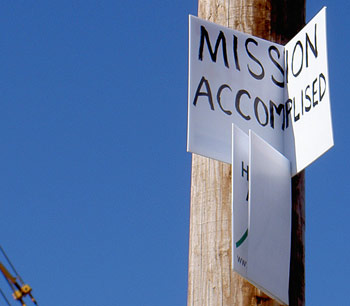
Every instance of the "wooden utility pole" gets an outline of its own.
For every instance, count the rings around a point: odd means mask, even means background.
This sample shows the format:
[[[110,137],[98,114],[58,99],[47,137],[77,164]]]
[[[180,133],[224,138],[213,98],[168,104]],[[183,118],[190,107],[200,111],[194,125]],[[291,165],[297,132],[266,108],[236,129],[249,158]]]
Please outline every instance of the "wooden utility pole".
[[[232,196],[231,181],[231,165],[220,162],[193,154],[192,160],[190,230],[188,288],[188,306],[233,306],[247,306],[254,305],[275,306],[279,304],[262,293],[232,270],[232,217],[231,200]],[[247,33],[272,41],[283,44],[290,40],[305,24],[305,0],[198,0],[198,17]],[[293,205],[292,220],[292,243],[289,294],[289,301],[292,306],[301,306],[305,305],[304,290],[304,241],[305,219],[304,196],[304,171],[292,179],[292,201]]]

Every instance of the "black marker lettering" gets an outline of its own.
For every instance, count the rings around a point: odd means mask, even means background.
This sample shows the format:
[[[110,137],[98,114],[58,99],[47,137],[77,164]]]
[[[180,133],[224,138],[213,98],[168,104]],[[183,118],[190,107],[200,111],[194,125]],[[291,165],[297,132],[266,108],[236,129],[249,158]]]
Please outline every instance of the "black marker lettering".
[[[310,85],[308,85],[305,90],[305,96],[306,100],[310,101],[309,102],[309,106],[305,106],[305,111],[308,112],[309,112],[312,106],[311,101],[311,99],[308,93],[309,88],[310,90]]]
[[[286,128],[288,128],[289,124],[289,114],[291,113],[292,107],[292,101],[293,100],[289,99],[285,102],[286,122]],[[287,106],[290,105],[290,107]]]
[[[268,124],[268,110],[266,106],[262,100],[258,97],[256,97],[254,101],[254,108],[255,116],[258,121],[260,125],[265,126]],[[259,115],[258,108],[258,107],[260,103],[263,107],[265,114],[265,122],[262,122]]]
[[[321,102],[323,98],[326,91],[326,81],[325,76],[321,73],[320,72],[319,79],[319,96],[320,102]],[[323,79],[324,86],[324,90],[322,92],[321,83],[321,79]]]
[[[280,56],[280,53],[276,46],[270,46],[268,50],[269,52],[269,56],[271,60],[275,65],[281,73],[282,77],[283,80],[284,76],[284,71],[280,64],[277,61],[272,55],[272,51],[275,51],[278,57],[279,60]],[[282,88],[284,87],[284,82],[277,81],[273,75],[272,74],[271,78],[273,82],[273,83]]]
[[[240,67],[238,55],[237,49],[238,47],[238,40],[237,36],[234,35],[234,39],[233,46],[234,55],[235,65],[237,70],[240,71]]]
[[[312,44],[309,37],[307,33],[306,34],[306,67],[308,67],[309,60],[308,53],[308,46],[309,46],[311,50],[315,57],[316,59],[318,55],[317,44],[317,24],[315,24],[314,40],[314,44]]]
[[[313,81],[312,86],[312,97],[313,107],[314,107],[319,103],[317,102],[319,101],[315,100],[315,96],[317,93],[317,89],[315,85],[317,81],[317,78]]]
[[[292,74],[296,77],[301,73],[303,65],[303,49],[302,45],[300,41],[297,41],[297,43],[295,45],[292,56],[292,61],[291,66]],[[301,57],[299,70],[295,73],[294,70],[294,63],[295,53],[297,46],[299,46],[301,51]]]
[[[249,57],[259,65],[261,69],[261,73],[259,74],[254,73],[250,68],[249,65],[247,65],[249,72],[254,78],[259,80],[263,79],[263,78],[265,74],[264,68],[258,59],[250,52],[248,48],[248,44],[251,43],[256,44],[254,45],[258,46],[258,42],[256,41],[252,38],[248,38],[245,43],[246,50],[248,54]]]
[[[232,115],[232,112],[228,110],[225,110],[222,105],[221,102],[221,91],[222,93],[223,89],[228,88],[231,92],[232,90],[229,85],[225,84],[224,84],[222,85],[221,85],[217,93],[217,99],[219,106],[224,113],[228,115]]]
[[[246,95],[250,98],[252,98],[251,97],[248,91],[241,89],[243,90],[239,90],[236,96],[235,105],[237,111],[245,120],[249,120],[251,119],[249,115],[245,115],[241,110],[240,106],[241,96],[245,94]]]
[[[210,105],[211,110],[215,111],[214,110],[214,105],[212,100],[212,96],[210,86],[208,80],[207,81],[204,77],[204,75],[201,79],[199,84],[197,88],[193,104],[196,106],[197,102],[199,96],[204,96],[208,97],[208,101]],[[204,92],[200,91],[202,87],[203,83],[204,83],[206,88],[206,92]]]
[[[274,102],[270,100],[270,125],[273,129],[274,127],[274,110],[276,110],[276,113],[280,116],[282,112],[283,119],[282,126],[282,130],[286,129],[285,128],[285,115],[284,106],[283,104],[279,104],[278,108]]]
[[[199,47],[199,60],[203,61],[203,58],[204,40],[206,41],[211,58],[213,62],[216,62],[217,58],[218,49],[221,41],[222,43],[222,47],[224,63],[227,68],[229,68],[226,46],[226,40],[223,32],[221,30],[216,41],[215,47],[215,51],[213,52],[208,33],[204,26],[201,26],[200,49]]]
[[[294,122],[298,121],[300,118],[300,114],[299,112],[296,116],[296,111],[295,98],[293,98],[293,103],[294,117]]]
[[[304,112],[304,98],[303,100],[304,96],[303,94],[304,94],[303,90],[302,89],[301,92],[301,112],[303,116]]]

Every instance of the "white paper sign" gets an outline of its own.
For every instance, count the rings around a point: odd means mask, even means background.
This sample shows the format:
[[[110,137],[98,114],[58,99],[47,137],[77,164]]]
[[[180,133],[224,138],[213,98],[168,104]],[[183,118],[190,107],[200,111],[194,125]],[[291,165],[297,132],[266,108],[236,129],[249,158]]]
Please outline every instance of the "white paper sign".
[[[248,250],[247,236],[248,238],[248,207],[249,193],[248,189],[249,171],[249,136],[236,126],[232,124],[232,187],[232,246],[233,250],[232,255],[232,259],[233,269],[246,278],[247,272]]]
[[[293,128],[285,128],[285,154],[292,163],[292,173],[298,173],[328,150],[334,145],[333,138],[329,89],[329,83],[327,57],[326,16],[326,8],[323,8],[286,46],[286,78],[287,90],[285,94],[286,110],[290,114],[286,117]]]
[[[223,27],[190,15],[189,68],[188,123],[188,151],[226,162],[231,164],[231,126],[233,122],[246,133],[251,129],[260,135],[278,150],[283,151],[283,133],[282,126],[284,121],[283,114],[277,115],[274,105],[283,104],[284,84],[283,65],[284,67],[283,46],[246,34]]]
[[[269,295],[278,300],[284,304],[288,304],[289,273],[290,261],[291,229],[291,182],[290,161],[253,132],[251,131],[249,136],[250,146],[249,163],[250,167],[249,188],[250,193],[249,198],[248,251],[248,267],[247,276],[250,281]]]
[[[278,301],[283,304],[288,304],[288,293],[290,258],[291,228],[291,185],[290,162],[276,150],[253,132],[249,130],[249,136],[233,124],[232,129],[232,257],[233,269],[253,284]]]
[[[188,151],[229,163],[231,162],[231,124],[234,123],[246,133],[251,129],[290,160],[292,164],[292,175],[296,174],[333,146],[333,137],[329,97],[325,11],[325,7],[301,32],[284,47],[280,45],[190,16],[188,121],[187,147]]]

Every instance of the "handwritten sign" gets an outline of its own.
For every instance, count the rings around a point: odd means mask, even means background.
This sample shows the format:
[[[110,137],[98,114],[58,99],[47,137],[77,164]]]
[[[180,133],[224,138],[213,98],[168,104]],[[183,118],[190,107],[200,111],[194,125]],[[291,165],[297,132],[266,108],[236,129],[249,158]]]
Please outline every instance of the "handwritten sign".
[[[290,160],[292,165],[292,175],[296,174],[334,145],[330,111],[326,43],[325,9],[323,9],[286,47],[205,21],[193,16],[189,18],[190,25],[188,119],[187,147],[188,151],[229,163],[231,162],[231,124],[236,124],[246,133],[251,129]]]
[[[285,46],[285,72],[286,76],[285,109],[289,114],[286,118],[290,120],[291,128],[285,130],[285,144],[284,153],[292,163],[292,173],[298,173],[328,150],[334,145],[333,137],[331,113],[327,56],[326,17],[326,8],[324,8]]]
[[[250,128],[255,131],[279,150],[283,151],[283,135],[282,125],[284,120],[281,115],[276,115],[276,108],[283,99],[284,74],[283,69],[284,64],[283,51],[283,46],[236,31],[190,16],[189,94],[188,107],[188,150],[192,152],[216,159],[229,163],[231,162],[231,125],[235,122],[246,134]]]

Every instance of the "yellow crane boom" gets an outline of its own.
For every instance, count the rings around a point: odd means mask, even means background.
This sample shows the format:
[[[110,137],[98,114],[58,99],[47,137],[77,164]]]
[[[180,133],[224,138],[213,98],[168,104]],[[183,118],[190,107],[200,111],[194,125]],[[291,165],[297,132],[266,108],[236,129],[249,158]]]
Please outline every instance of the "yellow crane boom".
[[[11,288],[13,292],[12,294],[14,299],[19,301],[20,302],[22,306],[26,306],[25,302],[23,300],[24,297],[28,295],[31,299],[34,304],[38,305],[31,292],[32,288],[27,284],[26,285],[16,271],[6,255],[6,254],[0,245],[0,248],[2,252],[12,268],[15,272],[17,277],[16,278],[10,273],[4,265],[0,261],[0,270],[1,272],[4,276]],[[18,282],[17,278],[20,280]]]

